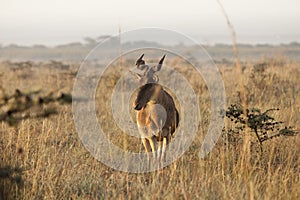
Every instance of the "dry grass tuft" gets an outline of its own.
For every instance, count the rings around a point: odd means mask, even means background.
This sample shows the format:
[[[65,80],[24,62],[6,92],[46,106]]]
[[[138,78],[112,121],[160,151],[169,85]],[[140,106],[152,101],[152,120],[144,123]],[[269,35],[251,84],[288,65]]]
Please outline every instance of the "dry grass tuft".
[[[71,110],[71,105],[61,105],[59,114],[48,118],[26,119],[20,122],[18,126],[12,127],[4,122],[0,122],[0,199],[141,199],[279,199],[300,199],[300,147],[300,137],[296,135],[292,137],[280,137],[264,142],[264,150],[261,154],[255,144],[251,149],[251,158],[246,163],[249,168],[245,169],[242,164],[243,143],[228,144],[226,138],[220,140],[218,144],[205,160],[199,159],[198,154],[210,120],[210,97],[204,82],[187,64],[179,63],[175,68],[187,77],[198,97],[201,115],[199,130],[193,143],[185,154],[175,162],[161,171],[142,174],[130,174],[113,170],[94,159],[83,146],[75,130]],[[243,74],[245,85],[247,105],[265,110],[272,108],[281,108],[273,116],[287,125],[299,130],[300,114],[300,87],[299,83],[300,69],[299,63],[292,62],[287,60],[278,65],[263,59],[260,63],[246,62]],[[18,88],[23,91],[41,88],[46,91],[71,92],[78,64],[68,63],[69,67],[52,67],[52,63],[33,63],[31,67],[11,69],[12,64],[2,63],[0,67],[1,81],[1,87],[11,94]],[[110,105],[109,101],[115,84],[121,74],[117,66],[109,68],[97,91],[98,100],[97,111],[101,124],[114,143],[127,150],[136,151],[144,150],[139,140],[125,135],[112,120],[111,110],[107,111]],[[239,75],[233,65],[220,63],[219,67],[225,83],[228,105],[239,102],[239,85],[235,81]],[[125,59],[123,65],[125,71],[131,66]],[[231,122],[227,120],[225,130],[230,130]],[[256,64],[267,62],[263,70]],[[255,140],[255,136],[250,139]]]

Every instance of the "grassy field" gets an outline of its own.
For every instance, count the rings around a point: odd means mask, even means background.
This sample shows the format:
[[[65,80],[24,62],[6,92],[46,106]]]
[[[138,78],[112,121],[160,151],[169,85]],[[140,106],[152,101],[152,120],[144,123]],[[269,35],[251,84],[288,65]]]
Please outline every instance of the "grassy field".
[[[10,126],[4,121],[0,123],[0,199],[300,199],[300,136],[278,137],[263,143],[263,152],[258,151],[255,135],[251,135],[251,149],[250,156],[246,156],[243,148],[244,132],[239,132],[239,142],[228,142],[226,133],[233,125],[230,120],[226,120],[223,136],[210,154],[204,160],[199,157],[200,148],[209,124],[211,100],[203,79],[185,63],[179,61],[175,68],[179,72],[186,76],[196,93],[199,103],[201,119],[196,138],[186,153],[171,165],[159,171],[149,173],[135,174],[116,171],[93,158],[80,141],[76,132],[72,115],[72,105],[59,105],[59,114],[42,119],[27,119],[22,121],[16,126]],[[271,114],[279,121],[283,121],[282,126],[291,126],[294,130],[299,130],[300,114],[300,63],[280,58],[266,59],[253,63],[251,61],[243,62],[243,76],[248,107],[266,110],[272,108],[281,109]],[[17,88],[23,91],[42,89],[42,93],[71,93],[79,63],[32,62],[27,65],[10,62],[1,62],[0,67],[0,84],[7,94],[12,94]],[[131,151],[143,151],[141,141],[128,136],[120,130],[114,122],[109,108],[110,104],[109,98],[120,75],[120,70],[117,65],[108,68],[97,90],[97,101],[96,105],[99,122],[114,144]],[[240,102],[239,97],[238,74],[235,67],[229,63],[217,63],[225,84],[227,99],[227,105]],[[124,69],[134,65],[129,62],[124,62]],[[170,60],[166,62],[171,66],[176,60]]]

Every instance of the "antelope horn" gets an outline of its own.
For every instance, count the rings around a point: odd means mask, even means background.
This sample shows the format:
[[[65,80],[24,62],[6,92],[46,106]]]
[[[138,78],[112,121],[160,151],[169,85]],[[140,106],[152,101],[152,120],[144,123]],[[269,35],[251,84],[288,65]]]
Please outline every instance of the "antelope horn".
[[[164,55],[159,62],[159,64],[163,64],[163,62],[165,58],[166,55]]]
[[[140,58],[136,61],[136,65],[140,64],[141,61],[144,61],[142,60],[144,56],[144,54],[142,54]]]

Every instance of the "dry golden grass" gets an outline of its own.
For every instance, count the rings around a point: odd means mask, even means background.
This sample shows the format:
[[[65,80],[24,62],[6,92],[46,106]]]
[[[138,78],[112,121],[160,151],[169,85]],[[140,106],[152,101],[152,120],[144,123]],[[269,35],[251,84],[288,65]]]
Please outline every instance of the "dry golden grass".
[[[262,155],[253,150],[246,170],[241,163],[242,145],[225,145],[224,139],[220,139],[218,144],[206,158],[202,159],[198,156],[203,138],[207,129],[210,117],[210,97],[204,82],[196,73],[185,64],[179,65],[175,68],[187,77],[198,97],[201,117],[199,131],[193,143],[185,154],[171,165],[160,171],[141,174],[133,174],[116,171],[93,158],[83,146],[75,130],[71,105],[62,106],[58,115],[45,119],[28,119],[23,121],[16,127],[10,127],[2,121],[0,131],[0,199],[153,199],[300,199],[300,137],[280,137],[264,143],[264,151]],[[245,68],[243,72],[248,102],[248,106],[264,109],[273,108],[281,108],[275,115],[276,119],[284,121],[286,125],[299,129],[300,115],[300,65],[286,59],[280,60],[263,60],[267,63],[263,73],[260,66],[253,67],[255,63],[244,63]],[[15,89],[28,90],[42,88],[44,92],[55,91],[71,92],[74,80],[74,72],[79,64],[71,64],[70,68],[53,67],[53,64],[37,63],[30,67],[22,69],[12,68],[11,64],[3,63],[0,66],[0,83],[7,93],[13,93]],[[102,99],[97,102],[97,113],[101,124],[114,143],[125,149],[133,151],[139,151],[143,150],[140,140],[128,136],[119,129],[113,121],[111,113],[106,110],[110,105],[109,99],[115,83],[120,75],[118,67],[110,67],[107,72],[97,91],[97,97]],[[235,67],[220,64],[219,68],[225,83],[228,105],[238,101],[238,92],[237,73]],[[231,124],[227,120],[225,130]],[[130,66],[125,62],[125,69]]]

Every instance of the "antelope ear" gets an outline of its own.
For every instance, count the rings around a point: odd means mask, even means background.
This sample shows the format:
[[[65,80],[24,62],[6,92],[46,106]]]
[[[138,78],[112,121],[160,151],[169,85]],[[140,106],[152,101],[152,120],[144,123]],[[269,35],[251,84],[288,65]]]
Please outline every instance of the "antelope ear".
[[[166,55],[164,55],[159,62],[157,66],[152,67],[152,68],[155,72],[160,71],[164,60]]]
[[[138,73],[134,72],[130,70],[128,71],[139,80],[142,78],[142,75]]]
[[[159,78],[155,73],[153,76],[153,80],[156,82],[154,83],[158,83],[159,82]]]

